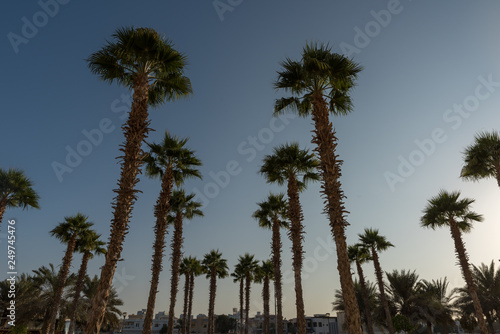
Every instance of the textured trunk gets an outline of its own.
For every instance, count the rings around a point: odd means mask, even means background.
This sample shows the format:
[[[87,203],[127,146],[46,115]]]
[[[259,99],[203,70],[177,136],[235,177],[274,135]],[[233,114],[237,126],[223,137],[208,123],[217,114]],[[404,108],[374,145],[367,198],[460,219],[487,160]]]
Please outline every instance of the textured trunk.
[[[190,273],[186,271],[185,276],[184,299],[183,314],[183,323],[182,332],[183,334],[187,334],[187,318],[189,299],[189,287],[190,281],[189,283],[190,277]]]
[[[172,167],[170,165],[165,172],[162,178],[161,190],[157,201],[155,207],[154,215],[156,219],[155,230],[154,254],[152,260],[152,276],[147,306],[142,333],[145,334],[151,334],[152,330],[153,321],[156,297],[160,274],[163,268],[162,264],[163,258],[163,253],[165,246],[165,236],[167,232],[167,222],[166,217],[170,209],[170,199],[172,191],[173,177]]]
[[[263,334],[270,334],[269,329],[269,301],[270,297],[269,286],[269,278],[270,277],[266,276],[264,278],[262,295],[264,304],[263,307],[264,313],[263,330]]]
[[[214,309],[215,305],[216,285],[216,280],[217,276],[216,268],[212,268],[211,271],[210,284],[209,305],[209,314],[207,334],[214,334]]]
[[[363,271],[361,265],[359,261],[356,261],[356,265],[360,282],[360,284],[364,305],[364,309],[366,321],[366,325],[367,333],[370,334],[374,334],[372,321],[371,314],[371,309],[370,307],[368,293]]]
[[[183,233],[182,226],[182,212],[177,212],[174,223],[174,232],[172,240],[172,257],[171,270],[172,274],[171,279],[170,306],[169,310],[168,329],[168,334],[173,334],[174,326],[174,314],[177,294],[178,290],[179,270],[180,263],[182,255],[182,244],[183,240],[182,233]]]
[[[87,269],[87,265],[91,255],[91,252],[87,250],[84,252],[78,275],[77,281],[75,287],[75,293],[72,306],[71,313],[71,321],[68,333],[73,334],[75,329],[76,323],[76,313],[80,296],[82,290]]]
[[[288,179],[288,186],[287,190],[289,201],[288,215],[291,223],[291,227],[288,233],[289,237],[292,242],[293,260],[293,265],[295,284],[296,305],[297,319],[297,334],[306,334],[305,312],[304,307],[303,294],[301,278],[301,274],[303,259],[303,250],[302,243],[304,236],[303,223],[302,225],[303,217],[302,210],[299,198],[299,191],[296,176],[292,173],[290,173]]]
[[[55,329],[57,315],[59,307],[66,281],[68,276],[73,254],[75,248],[77,237],[77,233],[75,232],[68,243],[66,252],[63,258],[62,265],[60,270],[58,276],[57,288],[56,293],[52,302],[52,308],[50,313],[49,322],[45,332],[41,334],[54,333]]]
[[[194,275],[192,272],[190,275],[190,279],[189,298],[189,302],[187,320],[187,333],[191,333],[191,322],[192,306],[193,302],[194,284]]]
[[[44,314],[44,319],[42,324],[41,333],[44,333],[48,331],[49,321],[51,309],[49,308],[47,308]]]
[[[123,152],[120,178],[118,184],[118,189],[114,190],[117,194],[112,207],[114,211],[111,226],[111,232],[104,264],[102,268],[98,287],[92,303],[92,307],[85,330],[85,334],[98,334],[102,324],[117,262],[120,258],[131,212],[137,197],[135,187],[139,180],[136,175],[140,172],[143,152],[141,146],[149,131],[148,110],[148,96],[149,86],[147,76],[141,75],[134,79],[133,103],[127,124],[122,127],[125,137],[125,143],[120,150]]]
[[[243,334],[243,323],[244,305],[244,280],[242,276],[240,279],[240,291],[239,295],[240,309],[240,316],[239,333],[242,334]]]
[[[433,334],[432,329],[432,323],[429,321],[426,322],[427,328],[427,333],[429,334]]]
[[[2,198],[1,200],[0,198],[0,224],[2,223],[4,214],[6,209],[6,198]]]
[[[452,237],[454,241],[456,254],[458,259],[461,266],[463,277],[466,282],[469,293],[473,302],[474,307],[478,321],[481,333],[486,334],[488,333],[484,316],[477,294],[475,285],[473,280],[468,261],[468,256],[466,252],[464,244],[461,237],[461,233],[459,229],[457,224],[454,219],[450,218],[449,223]]]
[[[320,173],[323,181],[322,188],[322,192],[326,200],[326,205],[325,210],[328,214],[331,229],[336,246],[337,256],[337,262],[340,279],[342,293],[345,306],[345,312],[347,328],[350,334],[362,334],[362,329],[358,305],[356,300],[354,286],[350,270],[345,233],[345,225],[344,214],[346,211],[343,202],[344,195],[341,188],[340,179],[341,174],[340,169],[341,161],[336,158],[335,150],[337,145],[332,124],[329,120],[328,109],[327,104],[320,92],[313,95],[313,103],[312,118],[315,124],[315,128],[312,142],[317,145],[315,151],[319,154],[320,160]]]
[[[374,247],[371,247],[372,257],[375,269],[378,286],[379,287],[380,297],[385,314],[388,328],[390,334],[394,334],[394,330],[392,322],[392,317],[390,313],[388,302],[385,293],[381,267],[379,261],[378,255]]]
[[[275,291],[277,303],[277,310],[276,314],[277,320],[277,328],[278,334],[283,334],[283,327],[282,304],[282,285],[281,262],[281,250],[282,244],[281,242],[279,220],[276,216],[273,220],[272,229],[272,252],[274,269],[275,283]]]
[[[245,289],[245,334],[248,334],[249,326],[249,316],[250,300],[251,280],[250,274],[248,271],[245,275],[246,284]]]

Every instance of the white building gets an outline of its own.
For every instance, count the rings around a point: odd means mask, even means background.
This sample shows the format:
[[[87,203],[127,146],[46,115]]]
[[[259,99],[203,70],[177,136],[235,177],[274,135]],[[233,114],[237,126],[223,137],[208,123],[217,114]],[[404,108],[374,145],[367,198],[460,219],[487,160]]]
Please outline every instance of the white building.
[[[122,330],[124,334],[141,334],[143,328],[146,309],[142,309],[144,310],[138,311],[136,315],[129,315],[128,319],[124,319],[120,320]],[[155,334],[159,334],[159,332],[164,325],[168,325],[168,315],[163,311],[156,314],[153,320],[152,333]],[[177,334],[178,330],[174,328],[174,334]],[[175,317],[174,319],[175,323],[177,320]]]

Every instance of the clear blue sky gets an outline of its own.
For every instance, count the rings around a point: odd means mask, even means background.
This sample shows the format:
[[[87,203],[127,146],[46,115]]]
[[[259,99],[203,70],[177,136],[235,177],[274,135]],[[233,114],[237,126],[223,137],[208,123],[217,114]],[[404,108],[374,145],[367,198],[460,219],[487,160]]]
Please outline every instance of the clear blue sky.
[[[281,189],[268,185],[257,173],[263,158],[275,145],[298,140],[303,147],[312,148],[310,119],[289,118],[272,121],[273,100],[284,95],[272,89],[280,61],[287,57],[297,59],[307,40],[330,43],[336,52],[347,53],[365,67],[352,94],[356,110],[348,117],[332,118],[338,134],[340,158],[344,160],[342,181],[351,225],[347,229],[348,244],[354,243],[365,227],[378,228],[396,247],[380,255],[383,270],[415,269],[422,279],[436,279],[447,276],[453,287],[464,285],[455,261],[452,241],[448,230],[423,230],[418,222],[427,200],[441,189],[462,191],[465,196],[475,198],[474,209],[486,218],[464,239],[473,264],[496,262],[500,255],[498,213],[500,190],[493,179],[471,184],[458,179],[462,161],[461,153],[477,131],[499,129],[500,86],[499,5],[497,1],[335,1],[232,1],[231,9],[218,14],[211,1],[58,1],[59,7],[44,6],[44,0],[3,3],[0,22],[2,36],[2,118],[0,124],[1,155],[0,168],[19,167],[32,179],[41,198],[41,210],[7,210],[1,229],[5,234],[6,219],[17,219],[17,270],[24,273],[50,263],[59,265],[65,248],[48,234],[66,216],[81,212],[88,215],[104,238],[108,238],[112,202],[119,172],[116,158],[123,138],[120,128],[127,108],[127,90],[116,85],[107,85],[90,73],[84,59],[100,48],[119,26],[149,26],[166,35],[190,61],[186,72],[193,84],[194,96],[151,111],[151,141],[159,140],[165,128],[177,136],[190,137],[189,144],[203,162],[204,181],[188,181],[185,189],[211,197],[204,209],[205,217],[194,220],[185,226],[184,254],[200,257],[215,247],[221,250],[232,269],[239,255],[249,252],[262,260],[270,258],[270,231],[260,229],[250,215],[269,192]],[[160,183],[142,177],[138,187],[143,193],[136,202],[119,267],[120,278],[115,283],[125,304],[122,310],[132,314],[146,306],[149,285],[154,223],[153,210]],[[330,312],[335,289],[340,288],[328,222],[322,212],[319,185],[312,185],[302,196],[306,229],[304,282],[306,314]],[[294,318],[294,295],[291,268],[290,243],[283,232],[284,316]],[[215,313],[230,313],[238,304],[238,288],[229,278],[219,282]],[[78,149],[90,152],[59,179],[53,169],[54,162],[66,164],[67,149]],[[194,314],[208,312],[208,282],[202,276],[196,281]],[[160,284],[156,310],[168,310],[170,264],[167,255]],[[239,166],[226,185],[215,187],[213,176],[225,170],[229,161]],[[102,125],[107,131],[96,145],[85,147],[85,133]],[[251,312],[262,311],[259,286],[254,285]],[[104,258],[97,258],[90,263],[89,274],[97,274]],[[364,268],[369,280],[375,279],[371,265]],[[6,275],[6,251],[2,259],[2,276]],[[80,255],[74,257],[73,272],[79,268]],[[6,245],[4,233],[0,237],[3,250]],[[180,301],[175,312],[181,313]]]

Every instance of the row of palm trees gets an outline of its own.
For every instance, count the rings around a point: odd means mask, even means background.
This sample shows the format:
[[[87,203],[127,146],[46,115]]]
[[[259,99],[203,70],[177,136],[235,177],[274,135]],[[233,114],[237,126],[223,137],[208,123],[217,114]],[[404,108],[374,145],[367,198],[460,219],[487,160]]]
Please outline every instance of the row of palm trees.
[[[311,116],[314,123],[312,142],[319,160],[306,167],[316,169],[319,175],[292,164],[284,166],[291,161],[275,161],[269,157],[269,166],[260,169],[269,182],[287,183],[288,203],[286,209],[279,209],[279,201],[284,202],[284,196],[270,194],[266,202],[259,203],[259,209],[254,215],[263,226],[270,226],[273,232],[272,249],[276,292],[278,305],[278,327],[282,326],[281,303],[280,249],[279,228],[289,220],[291,226],[289,235],[294,245],[293,262],[295,277],[296,303],[299,334],[305,333],[304,310],[300,277],[303,253],[301,242],[303,237],[302,214],[298,193],[308,180],[318,180],[322,182],[321,192],[325,199],[325,209],[330,225],[337,252],[337,263],[345,306],[347,326],[350,333],[361,334],[361,319],[355,296],[354,284],[351,276],[345,230],[347,223],[345,217],[344,196],[340,181],[342,162],[336,153],[337,139],[329,115],[346,115],[353,110],[350,92],[362,67],[350,59],[332,52],[331,46],[320,44],[307,44],[302,51],[300,60],[286,59],[280,63],[281,68],[274,88],[288,92],[290,96],[277,99],[274,109],[275,116],[288,111],[296,112],[303,117]],[[149,155],[142,151],[142,145],[150,130],[148,107],[189,95],[192,91],[190,81],[184,74],[186,57],[174,49],[172,43],[151,28],[119,28],[102,49],[94,53],[87,59],[90,70],[106,82],[117,82],[133,91],[133,101],[129,117],[123,128],[125,140],[121,148],[121,171],[114,201],[110,235],[104,264],[101,270],[100,280],[85,332],[89,334],[98,333],[102,323],[117,263],[120,259],[132,209],[137,197],[136,183],[143,164],[147,163],[146,171],[152,176],[160,176],[162,187],[155,208],[156,225],[155,230],[156,238],[153,259],[153,276],[148,305],[154,305],[156,290],[153,285],[162,267],[161,263],[168,214],[171,210],[171,199],[174,193],[173,184],[180,184],[184,177],[201,177],[195,168],[201,163],[189,153],[180,156],[190,161],[186,168],[193,173],[183,174],[185,165],[159,156],[165,152],[156,153],[154,144],[150,145]],[[466,166],[461,173],[464,178],[475,179],[494,175],[499,178],[498,149],[482,149],[494,141],[489,139],[480,143],[481,149],[470,149],[471,159],[466,158]],[[2,194],[0,198],[0,215],[9,206],[27,206],[38,207],[37,197],[32,194],[19,198],[12,195],[13,184],[5,183],[3,173],[0,179]],[[182,241],[182,223],[174,218],[174,230],[172,272],[179,272]],[[174,304],[178,281],[171,280],[171,309]],[[182,141],[177,140],[179,152],[185,152]],[[215,301],[215,287],[209,299]],[[284,151],[296,144],[283,146]],[[72,259],[65,257],[65,264]],[[25,185],[25,189],[30,189],[31,185]],[[68,276],[63,270],[61,276]],[[180,174],[176,175],[178,167]]]
[[[385,273],[387,279],[383,282],[387,293],[386,297],[395,330],[411,332],[423,326],[427,327],[427,332],[431,334],[433,326],[440,326],[443,332],[447,333],[456,326],[454,319],[458,318],[463,329],[472,332],[478,323],[472,300],[467,287],[449,289],[449,281],[445,278],[431,281],[420,279],[418,274],[414,271],[406,270],[394,271]],[[496,269],[493,261],[488,265],[472,266],[472,275],[478,287],[478,294],[486,316],[488,330],[491,334],[495,333],[494,322],[499,321],[500,291],[500,268]],[[373,333],[374,328],[387,329],[387,320],[381,296],[375,283],[365,281],[363,287],[360,274],[359,279],[355,281],[356,295],[367,333]],[[334,310],[343,311],[345,307],[341,292],[337,289],[334,302],[332,303]],[[406,328],[396,327],[398,315],[404,317],[410,325]]]

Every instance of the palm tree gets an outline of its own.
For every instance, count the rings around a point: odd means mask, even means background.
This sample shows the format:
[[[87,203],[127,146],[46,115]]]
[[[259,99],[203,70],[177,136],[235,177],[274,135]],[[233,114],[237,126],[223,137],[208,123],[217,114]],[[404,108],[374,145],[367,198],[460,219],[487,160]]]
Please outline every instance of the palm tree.
[[[254,212],[252,216],[257,219],[260,227],[272,230],[272,240],[271,244],[272,254],[272,258],[274,269],[275,296],[277,305],[277,326],[278,334],[283,334],[282,299],[282,285],[281,262],[281,250],[282,246],[280,232],[280,228],[289,228],[289,223],[286,221],[287,217],[287,204],[284,198],[284,194],[274,194],[270,193],[266,201],[257,203],[260,208]]]
[[[197,177],[201,179],[201,174],[195,167],[201,165],[201,161],[194,156],[194,151],[190,150],[185,147],[188,139],[182,139],[172,136],[165,132],[165,136],[160,144],[148,144],[150,151],[148,155],[144,160],[146,163],[146,174],[151,177],[157,177],[161,179],[161,190],[155,207],[154,214],[156,218],[155,231],[154,253],[152,263],[152,276],[150,289],[142,334],[150,334],[152,330],[155,304],[160,272],[162,271],[163,252],[165,245],[165,235],[167,232],[167,215],[170,209],[170,201],[172,194],[172,187],[174,183],[179,187],[187,177]]]
[[[239,311],[240,315],[239,324],[239,333],[242,334],[243,332],[243,322],[244,294],[244,281],[245,277],[241,263],[237,263],[239,264],[236,264],[234,272],[230,274],[233,278],[233,283],[239,282],[239,303],[240,307]]]
[[[462,232],[466,233],[471,231],[473,222],[479,222],[483,220],[482,216],[472,211],[470,207],[474,201],[473,199],[465,198],[459,200],[460,192],[456,191],[451,193],[441,190],[438,195],[430,199],[424,210],[424,214],[421,218],[421,226],[434,229],[438,227],[446,226],[450,227],[451,235],[454,241],[456,255],[462,270],[462,273],[471,297],[482,334],[486,334],[487,330],[482,309],[477,294],[475,285],[468,261],[468,257],[462,237]]]
[[[15,308],[16,306],[15,321],[16,327],[28,326],[33,320],[42,318],[44,314],[43,303],[41,296],[42,290],[40,286],[36,285],[32,276],[23,273],[19,276],[16,277],[15,286]],[[2,320],[0,326],[5,327],[7,322],[11,319],[7,318],[10,313],[9,307],[10,305],[12,291],[11,290],[11,283],[7,280],[2,280],[0,283],[0,307]]]
[[[11,168],[7,171],[0,168],[0,223],[2,222],[5,211],[8,206],[10,208],[21,207],[25,209],[29,207],[39,209],[39,202],[38,204],[39,196],[33,189],[33,182],[23,174],[25,173],[18,169]]]
[[[350,262],[355,262],[358,274],[360,287],[363,300],[364,309],[366,326],[368,334],[373,334],[373,327],[371,314],[372,312],[370,308],[369,297],[363,270],[361,265],[371,260],[370,252],[367,248],[360,244],[356,244],[354,245],[348,246],[348,254]]]
[[[167,217],[168,223],[174,225],[174,233],[172,239],[171,286],[169,317],[168,324],[174,324],[174,312],[176,300],[176,296],[178,291],[179,268],[182,255],[183,231],[182,227],[183,219],[191,219],[197,216],[203,216],[203,212],[199,208],[203,205],[199,202],[193,201],[195,194],[186,195],[185,190],[174,190],[170,202],[171,211]],[[168,334],[173,334],[174,326],[168,326]]]
[[[256,272],[256,282],[263,283],[263,288],[262,292],[263,302],[264,317],[263,326],[263,334],[270,334],[269,317],[269,305],[270,295],[269,288],[270,282],[274,277],[274,271],[273,264],[271,260],[262,261],[262,264]]]
[[[389,299],[396,308],[397,313],[402,315],[409,320],[412,326],[421,319],[424,312],[421,308],[422,304],[425,304],[420,302],[422,300],[419,275],[415,271],[405,270],[398,271],[394,269],[392,273],[386,272],[389,285],[388,286],[388,291]],[[425,303],[430,303],[429,299],[425,297]]]
[[[449,283],[445,277],[444,279],[434,280],[431,281],[423,280],[418,283],[418,296],[417,296],[419,308],[424,310],[424,316],[423,318],[427,324],[428,333],[432,334],[431,321],[432,321],[443,326],[443,332],[447,334],[449,325],[454,326],[453,313],[454,315],[454,307],[452,302],[454,298],[454,294],[458,290],[454,289],[448,292],[448,287]]]
[[[345,233],[345,220],[344,216],[346,212],[343,201],[344,195],[341,187],[340,178],[341,174],[340,167],[341,163],[336,154],[337,139],[332,124],[329,120],[329,113],[336,115],[347,115],[352,109],[352,103],[349,93],[354,84],[356,78],[362,67],[346,57],[332,52],[328,45],[307,44],[303,49],[301,61],[294,61],[288,58],[280,64],[282,68],[278,73],[278,78],[275,84],[275,89],[282,89],[290,93],[291,97],[278,99],[275,104],[275,115],[291,109],[304,117],[311,115],[315,126],[312,142],[317,146],[315,151],[319,154],[320,162],[320,171],[323,183],[322,192],[325,198],[325,211],[328,215],[331,229],[337,250],[337,260],[341,286],[346,306],[346,320],[349,333],[354,334],[361,334],[362,330],[360,316],[356,301],[354,287],[350,271]]]
[[[495,266],[493,260],[492,260],[489,266],[483,263],[479,266],[472,265],[472,273],[477,290],[478,296],[487,320],[489,329],[494,332],[493,327],[493,323],[496,315],[497,320],[500,320],[500,269],[495,270]]]
[[[384,308],[386,319],[386,323],[390,334],[394,334],[394,330],[392,322],[392,319],[389,307],[385,293],[384,284],[382,275],[382,271],[379,260],[378,253],[386,250],[390,247],[394,247],[394,245],[388,241],[384,236],[380,235],[378,229],[364,228],[364,234],[358,234],[359,238],[362,245],[366,247],[370,250],[372,259],[374,264],[375,271],[380,294],[381,301]]]
[[[42,332],[42,334],[52,333],[55,329],[55,325],[58,311],[66,281],[68,276],[73,254],[78,238],[88,232],[93,223],[88,222],[88,217],[80,213],[73,216],[68,216],[64,218],[64,222],[60,224],[51,230],[50,234],[55,237],[63,243],[68,245],[63,259],[61,268],[58,275],[58,287],[52,303],[52,308],[50,312],[49,324],[45,332]]]
[[[302,222],[303,218],[302,209],[299,198],[299,192],[305,190],[306,184],[311,181],[315,181],[319,180],[319,176],[315,171],[319,165],[319,161],[308,150],[300,149],[298,143],[293,143],[282,145],[275,148],[272,155],[268,155],[264,158],[260,173],[266,177],[268,183],[277,183],[280,185],[287,183],[288,205],[288,215],[291,224],[288,234],[292,244],[296,299],[297,324],[298,334],[306,334],[306,324],[301,277],[302,263],[304,254],[302,244],[304,230]]]
[[[189,264],[190,272],[190,276],[189,280],[190,284],[189,291],[189,303],[188,308],[187,323],[186,334],[187,334],[191,333],[191,318],[193,302],[194,284],[194,278],[202,274],[203,273],[203,269],[201,263],[196,258],[192,258],[192,259]]]
[[[185,279],[184,295],[183,316],[182,329],[182,333],[185,334],[190,333],[187,331],[188,323],[188,315],[190,291],[190,283],[191,285],[190,278],[191,274],[194,269],[193,267],[196,260],[194,257],[184,257],[181,262],[179,268],[179,274],[184,275]],[[195,264],[199,266],[199,263]]]
[[[78,273],[75,288],[72,307],[71,306],[70,317],[71,321],[68,333],[73,334],[75,329],[76,321],[75,321],[78,304],[79,304],[80,296],[85,281],[88,261],[94,257],[94,255],[101,255],[106,253],[105,247],[105,242],[98,239],[102,236],[94,231],[89,229],[78,239],[75,248],[78,252],[83,254],[81,264]]]
[[[258,269],[259,265],[257,260],[254,259],[254,255],[251,255],[245,252],[244,256],[240,256],[238,266],[239,264],[239,269],[241,273],[245,280],[245,334],[248,334],[249,324],[249,319],[250,297],[251,283],[254,279],[255,273]]]
[[[227,260],[222,258],[222,253],[217,250],[211,250],[209,253],[205,254],[204,258],[202,262],[203,269],[206,274],[206,278],[210,280],[209,306],[208,315],[208,325],[207,334],[214,334],[214,312],[216,292],[217,282],[217,278],[221,279],[227,277],[229,273],[228,272]]]
[[[500,135],[496,130],[491,132],[481,132],[476,135],[472,144],[465,149],[464,156],[464,165],[461,172],[461,177],[466,180],[478,181],[478,180],[491,177],[496,179],[499,186],[500,186]]]
[[[187,58],[172,48],[172,43],[161,36],[154,30],[150,28],[120,28],[113,35],[113,41],[109,41],[101,50],[94,53],[87,59],[91,72],[97,75],[103,80],[111,83],[115,81],[133,91],[133,101],[128,120],[122,128],[125,136],[125,141],[121,149],[123,153],[121,167],[121,174],[118,183],[117,195],[112,206],[114,211],[111,226],[111,233],[108,246],[105,263],[101,271],[101,278],[85,333],[90,334],[99,333],[101,324],[105,313],[106,305],[117,263],[120,258],[131,212],[137,197],[135,186],[138,181],[137,176],[141,168],[143,154],[141,146],[149,131],[148,105],[158,105],[163,102],[184,96],[191,93],[191,85],[189,79],[182,74]]]

